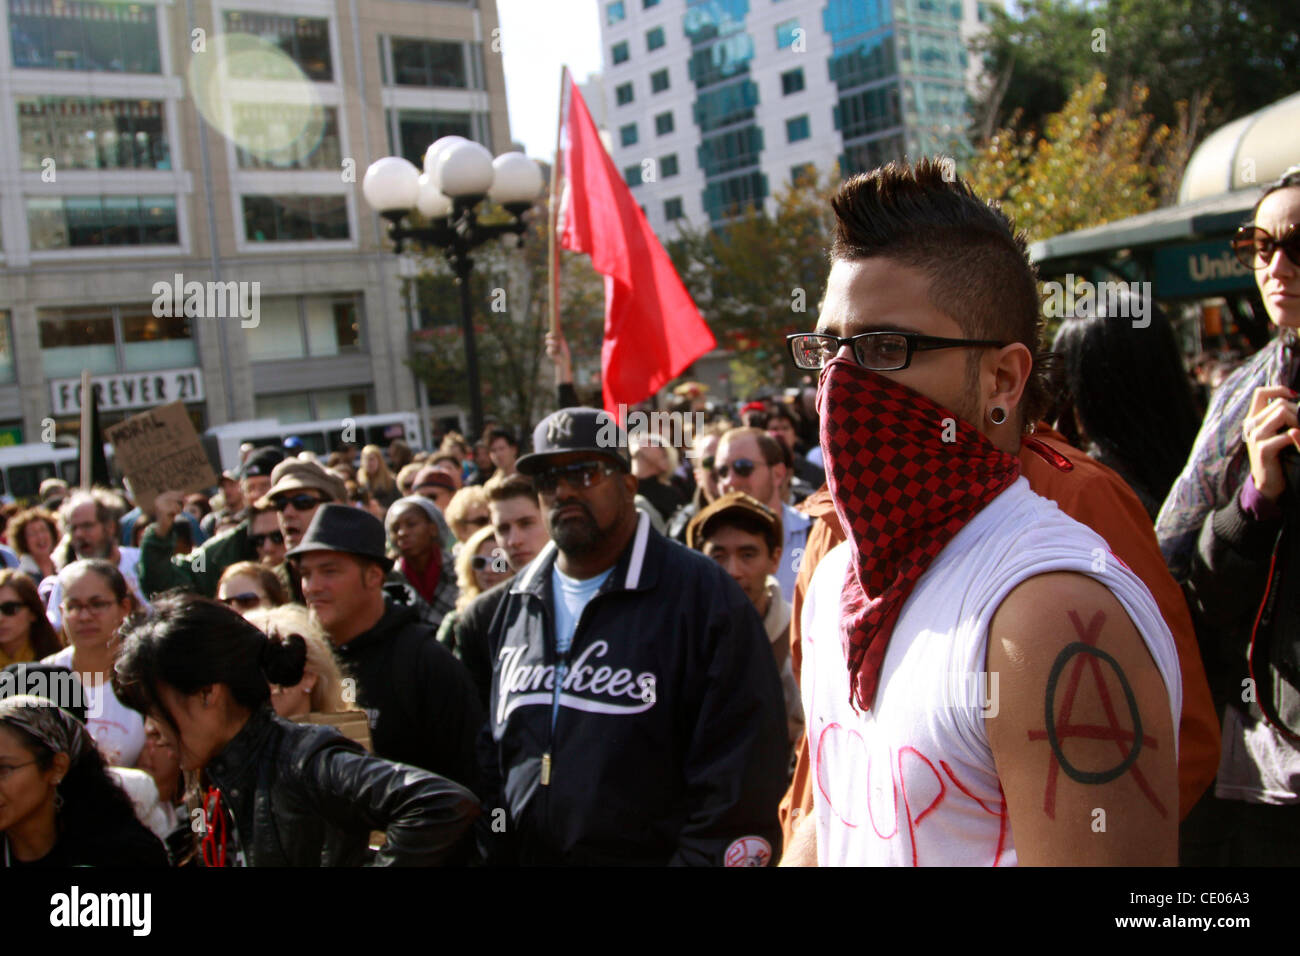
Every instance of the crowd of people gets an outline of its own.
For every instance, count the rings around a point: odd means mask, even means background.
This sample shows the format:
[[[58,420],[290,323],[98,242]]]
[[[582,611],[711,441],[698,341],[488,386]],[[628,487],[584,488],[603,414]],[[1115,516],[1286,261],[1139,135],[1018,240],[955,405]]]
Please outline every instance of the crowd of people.
[[[39,504],[8,506],[0,585],[0,835],[5,866],[696,864],[1290,863],[1300,848],[1300,647],[1295,638],[1300,425],[1295,389],[1300,371],[1300,171],[1267,188],[1233,247],[1254,272],[1276,338],[1220,385],[1204,413],[1165,315],[1140,329],[1103,309],[1066,320],[1047,353],[1035,274],[1010,220],[930,162],[854,176],[835,195],[828,287],[816,326],[787,342],[807,386],[728,408],[697,382],[678,387],[668,413],[631,432],[576,397],[567,342],[548,335],[559,407],[524,434],[494,422],[474,444],[452,431],[427,453],[399,441],[314,455],[296,444],[241,449],[241,464],[208,493],[163,492],[143,511],[119,489],[42,483]]]

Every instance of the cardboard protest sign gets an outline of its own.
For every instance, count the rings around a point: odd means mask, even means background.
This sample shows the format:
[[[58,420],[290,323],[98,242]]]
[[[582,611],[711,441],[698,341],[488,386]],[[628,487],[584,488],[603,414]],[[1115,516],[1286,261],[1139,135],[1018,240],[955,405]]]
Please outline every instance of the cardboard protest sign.
[[[168,490],[186,492],[200,490],[217,484],[217,477],[182,402],[177,401],[131,417],[107,429],[104,436],[113,445],[116,465],[129,481],[136,503],[146,512],[150,512],[157,494]]]

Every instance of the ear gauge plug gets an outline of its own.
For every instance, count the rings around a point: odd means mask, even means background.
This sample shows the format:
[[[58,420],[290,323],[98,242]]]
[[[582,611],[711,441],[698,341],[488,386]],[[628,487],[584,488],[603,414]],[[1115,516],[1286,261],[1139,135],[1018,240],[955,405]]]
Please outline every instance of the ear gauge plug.
[[[989,419],[995,425],[1001,425],[1007,420],[1007,414],[1005,408],[999,405],[992,407],[989,413]]]

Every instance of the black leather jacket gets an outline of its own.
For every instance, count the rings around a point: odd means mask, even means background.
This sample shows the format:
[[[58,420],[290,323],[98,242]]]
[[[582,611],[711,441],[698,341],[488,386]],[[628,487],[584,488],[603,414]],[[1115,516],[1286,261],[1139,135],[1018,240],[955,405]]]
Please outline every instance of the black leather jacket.
[[[257,712],[205,770],[208,785],[220,790],[222,807],[233,828],[227,835],[231,851],[241,849],[249,866],[356,866],[367,862],[369,833],[384,830],[387,840],[373,861],[374,865],[428,865],[463,862],[469,848],[465,836],[481,809],[476,797],[460,785],[414,767],[374,757],[330,727],[289,723],[275,715],[269,705]]]

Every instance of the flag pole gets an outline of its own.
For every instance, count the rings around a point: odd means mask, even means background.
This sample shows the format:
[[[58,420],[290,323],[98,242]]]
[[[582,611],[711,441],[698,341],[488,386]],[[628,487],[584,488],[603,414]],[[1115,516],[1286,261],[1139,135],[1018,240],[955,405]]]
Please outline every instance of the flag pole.
[[[567,65],[563,65],[561,73],[557,123],[556,145],[552,166],[549,200],[548,245],[548,277],[549,331],[556,334],[560,333],[559,308],[559,250],[556,233],[560,201],[559,187],[560,177],[562,134],[565,116],[565,103],[569,77]]]
[[[91,446],[94,436],[92,435],[91,420],[94,399],[92,391],[91,374],[88,369],[83,369],[81,376],[79,446],[79,486],[84,490],[90,489],[92,481],[92,467]]]

